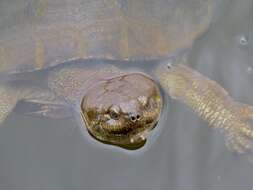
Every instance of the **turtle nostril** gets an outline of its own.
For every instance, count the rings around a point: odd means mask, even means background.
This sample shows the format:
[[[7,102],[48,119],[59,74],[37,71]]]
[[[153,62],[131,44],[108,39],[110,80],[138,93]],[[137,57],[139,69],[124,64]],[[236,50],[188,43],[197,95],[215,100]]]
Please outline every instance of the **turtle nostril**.
[[[131,115],[130,118],[132,122],[134,122],[138,120],[140,120],[141,116],[138,114],[134,115]]]
[[[136,117],[135,116],[131,116],[131,120],[134,121],[136,120]]]
[[[172,65],[170,64],[172,63],[168,63],[167,66],[168,69],[170,69]]]

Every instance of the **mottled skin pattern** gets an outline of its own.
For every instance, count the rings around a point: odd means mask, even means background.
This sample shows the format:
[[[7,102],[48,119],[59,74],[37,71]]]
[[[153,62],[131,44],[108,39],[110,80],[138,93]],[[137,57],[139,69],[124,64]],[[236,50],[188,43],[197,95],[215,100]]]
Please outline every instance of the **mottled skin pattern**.
[[[185,65],[177,64],[169,64],[167,70],[159,68],[161,85],[166,89],[171,97],[189,106],[204,120],[212,127],[218,129],[224,133],[226,137],[226,143],[228,148],[238,153],[244,153],[253,150],[253,130],[252,126],[253,112],[253,107],[236,102],[228,93],[228,92],[217,83]]]

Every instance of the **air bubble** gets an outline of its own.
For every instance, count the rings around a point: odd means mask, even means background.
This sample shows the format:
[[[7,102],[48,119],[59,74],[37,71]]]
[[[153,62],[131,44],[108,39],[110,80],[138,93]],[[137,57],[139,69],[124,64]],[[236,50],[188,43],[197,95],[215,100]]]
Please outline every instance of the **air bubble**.
[[[248,45],[248,40],[246,36],[241,36],[240,39],[240,44],[243,45]]]
[[[167,66],[168,69],[170,69],[172,65],[171,63],[168,63]]]
[[[249,43],[249,40],[248,36],[244,35],[239,35],[237,40],[239,44],[240,47],[243,48],[247,47]]]
[[[252,67],[248,67],[247,69],[247,73],[252,75],[253,73],[253,68]]]

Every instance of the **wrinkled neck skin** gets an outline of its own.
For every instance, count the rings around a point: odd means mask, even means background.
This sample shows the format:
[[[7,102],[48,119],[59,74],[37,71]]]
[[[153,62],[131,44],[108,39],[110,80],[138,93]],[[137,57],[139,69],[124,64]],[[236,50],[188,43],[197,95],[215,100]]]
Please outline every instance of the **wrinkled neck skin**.
[[[57,69],[50,73],[48,80],[48,85],[51,90],[59,97],[63,97],[69,105],[70,104],[80,110],[80,106],[82,99],[89,90],[91,88],[101,83],[105,82],[109,79],[123,74],[115,67],[111,66],[103,67],[99,68],[98,66],[93,68],[81,67],[77,67],[73,66],[71,67],[65,67],[61,69]]]
[[[89,89],[94,87],[100,83],[106,82],[110,79],[123,75],[130,73],[142,73],[141,71],[147,72],[139,68],[138,66],[150,64],[151,68],[157,63],[155,61],[150,63],[146,63],[146,61],[139,62],[133,61],[118,61],[108,60],[100,59],[102,60],[90,59],[91,60],[77,59],[79,60],[74,60],[61,65],[54,68],[53,70],[49,71],[47,83],[49,88],[59,97],[63,97],[68,103],[74,106],[79,108],[81,102],[83,97],[89,90]],[[119,69],[118,67],[122,68],[123,70]],[[132,70],[128,68],[132,68]]]
[[[106,82],[110,79],[116,77],[121,76],[121,74],[113,74],[110,72],[104,72],[102,76],[101,75],[101,74],[94,73],[94,75],[93,75],[81,84],[79,88],[77,88],[73,89],[72,94],[73,92],[74,96],[67,97],[70,102],[77,107],[80,108],[81,103],[83,99],[90,90],[91,89],[95,88],[101,84],[107,83]]]

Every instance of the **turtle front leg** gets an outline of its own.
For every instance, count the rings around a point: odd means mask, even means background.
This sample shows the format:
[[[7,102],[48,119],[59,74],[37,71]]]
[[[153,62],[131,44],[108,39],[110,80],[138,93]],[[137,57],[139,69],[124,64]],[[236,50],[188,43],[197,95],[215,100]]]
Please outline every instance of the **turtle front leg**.
[[[27,104],[21,108],[23,109],[17,109],[18,112],[27,115],[44,117],[57,118],[64,118],[68,117],[72,114],[64,102],[60,101],[56,98],[55,94],[49,90],[40,88],[33,86],[24,86],[26,85],[14,86],[8,84],[1,84],[0,87],[0,125],[13,110],[16,106],[17,103],[21,101]]]
[[[235,101],[224,88],[214,81],[185,65],[179,64],[172,65],[171,64],[168,69],[159,70],[159,79],[162,85],[171,97],[187,105],[201,118],[208,123],[210,127],[220,130],[226,136],[226,144],[229,149],[240,154],[245,153],[253,152],[253,107]]]

